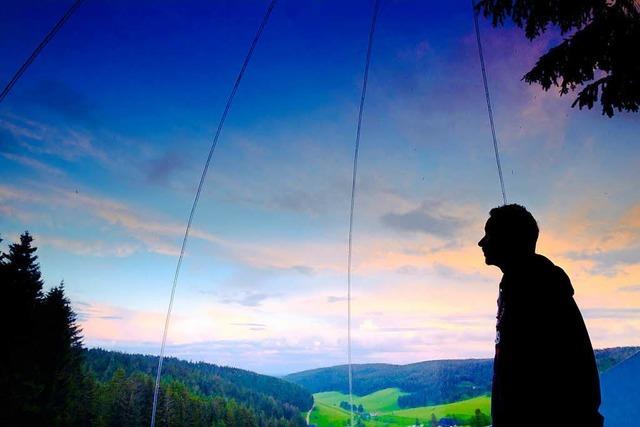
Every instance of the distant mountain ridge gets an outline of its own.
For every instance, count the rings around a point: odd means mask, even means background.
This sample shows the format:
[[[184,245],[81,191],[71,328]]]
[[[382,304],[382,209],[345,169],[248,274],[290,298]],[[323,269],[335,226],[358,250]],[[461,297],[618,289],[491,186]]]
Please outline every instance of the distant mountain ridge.
[[[491,387],[493,359],[461,359],[459,360],[438,360],[421,362],[404,365],[384,364],[353,364],[353,390],[356,395],[366,395],[378,390],[396,387],[409,394],[398,398],[399,407],[405,408],[448,403],[484,395],[490,393]],[[331,391],[348,392],[347,371],[346,364],[332,367],[314,369],[286,375],[284,379],[300,385],[313,393]],[[617,347],[607,349],[595,350],[596,360],[601,373],[640,351],[640,347]]]

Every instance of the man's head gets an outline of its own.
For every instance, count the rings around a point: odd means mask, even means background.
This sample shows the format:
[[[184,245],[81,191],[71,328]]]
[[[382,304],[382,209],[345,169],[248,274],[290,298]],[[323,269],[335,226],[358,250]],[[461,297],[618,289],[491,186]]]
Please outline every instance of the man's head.
[[[486,265],[495,265],[501,268],[507,267],[511,263],[535,253],[536,244],[539,232],[536,221],[529,211],[523,206],[515,204],[508,204],[490,210],[490,216],[485,225],[485,235],[478,243],[484,253]]]

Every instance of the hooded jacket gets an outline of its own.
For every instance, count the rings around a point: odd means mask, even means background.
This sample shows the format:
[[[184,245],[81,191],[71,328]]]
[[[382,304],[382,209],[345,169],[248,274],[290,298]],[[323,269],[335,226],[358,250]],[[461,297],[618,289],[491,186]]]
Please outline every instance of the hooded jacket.
[[[534,255],[504,274],[499,291],[492,397],[493,427],[559,426],[603,427],[603,418],[598,411],[600,403],[600,389],[598,373],[593,350],[583,319],[573,297],[574,291],[569,278],[563,270],[541,255]]]

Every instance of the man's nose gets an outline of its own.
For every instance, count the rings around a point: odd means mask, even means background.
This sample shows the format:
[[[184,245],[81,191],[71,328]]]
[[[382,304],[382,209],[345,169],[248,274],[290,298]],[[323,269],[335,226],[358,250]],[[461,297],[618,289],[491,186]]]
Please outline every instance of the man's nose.
[[[478,246],[482,247],[484,243],[485,239],[485,237],[484,237],[478,242]]]

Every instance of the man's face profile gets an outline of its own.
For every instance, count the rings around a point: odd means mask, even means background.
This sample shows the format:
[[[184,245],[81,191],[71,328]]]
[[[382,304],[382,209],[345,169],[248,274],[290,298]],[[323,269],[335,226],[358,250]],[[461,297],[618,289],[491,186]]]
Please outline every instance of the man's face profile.
[[[500,259],[501,247],[498,236],[495,229],[495,225],[490,217],[485,226],[485,236],[477,243],[482,249],[485,259],[485,263],[488,265],[498,265]]]

